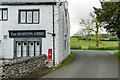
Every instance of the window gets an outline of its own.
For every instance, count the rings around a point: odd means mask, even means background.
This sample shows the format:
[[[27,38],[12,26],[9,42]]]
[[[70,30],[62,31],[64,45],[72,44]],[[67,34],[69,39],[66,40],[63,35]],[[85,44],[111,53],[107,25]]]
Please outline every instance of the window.
[[[38,56],[41,55],[41,45],[40,41],[15,41],[15,46],[16,44],[15,49],[15,57],[14,55],[15,58],[28,57]]]
[[[39,9],[35,10],[19,10],[19,23],[26,24],[38,24],[39,22]]]
[[[1,9],[0,10],[0,21],[7,21],[8,17],[8,12],[7,8],[3,8]]]

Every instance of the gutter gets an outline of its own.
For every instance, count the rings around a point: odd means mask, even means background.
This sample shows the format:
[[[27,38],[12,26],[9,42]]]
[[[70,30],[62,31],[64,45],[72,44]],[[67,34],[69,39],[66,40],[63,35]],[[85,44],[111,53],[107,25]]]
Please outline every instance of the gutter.
[[[0,5],[10,5],[8,6],[12,5],[11,6],[24,5],[54,5],[52,4],[56,5],[56,2],[0,2]]]

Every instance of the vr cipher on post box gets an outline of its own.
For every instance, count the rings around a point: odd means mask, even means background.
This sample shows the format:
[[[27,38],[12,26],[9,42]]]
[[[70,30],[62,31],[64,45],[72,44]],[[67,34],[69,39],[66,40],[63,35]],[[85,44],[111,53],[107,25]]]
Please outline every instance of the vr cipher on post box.
[[[52,49],[48,49],[48,59],[52,59]]]

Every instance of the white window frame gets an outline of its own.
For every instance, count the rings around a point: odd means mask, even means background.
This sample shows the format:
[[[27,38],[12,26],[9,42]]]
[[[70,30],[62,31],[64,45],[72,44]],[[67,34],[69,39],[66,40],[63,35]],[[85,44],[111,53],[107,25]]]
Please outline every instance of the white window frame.
[[[21,9],[20,11],[19,9],[19,13],[18,17],[19,15],[18,19],[19,17],[18,21],[19,19],[18,23],[21,24],[39,24],[40,20],[39,22],[40,18],[40,10],[38,9],[29,9],[31,10],[27,9],[29,10],[25,9]],[[30,23],[28,20],[28,13],[27,15],[28,12],[32,12],[32,21]],[[25,12],[25,22],[22,22],[21,19],[21,12]],[[38,15],[37,20],[39,21],[34,21],[34,15],[33,14],[34,12],[38,12],[38,13],[37,17]]]

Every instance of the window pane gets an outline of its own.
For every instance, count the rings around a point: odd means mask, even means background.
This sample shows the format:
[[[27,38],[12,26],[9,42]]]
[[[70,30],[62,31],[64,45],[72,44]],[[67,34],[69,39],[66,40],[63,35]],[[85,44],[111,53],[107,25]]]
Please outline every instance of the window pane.
[[[7,18],[7,10],[3,10],[3,20],[6,20]]]
[[[38,23],[38,19],[39,17],[38,18],[38,14],[39,16],[38,11],[34,11],[33,14],[33,23]]]
[[[0,21],[2,18],[2,10],[0,10]]]
[[[17,57],[21,57],[21,43],[18,42],[17,45]]]
[[[40,55],[40,42],[36,42],[35,45],[35,52],[36,56]]]
[[[32,11],[28,11],[27,14],[27,23],[32,23]]]
[[[27,43],[24,42],[23,45],[23,57],[26,57],[27,55]]]
[[[29,45],[29,50],[30,56],[34,56],[34,42],[30,42]]]
[[[26,16],[26,12],[21,12],[21,23],[25,23]]]

